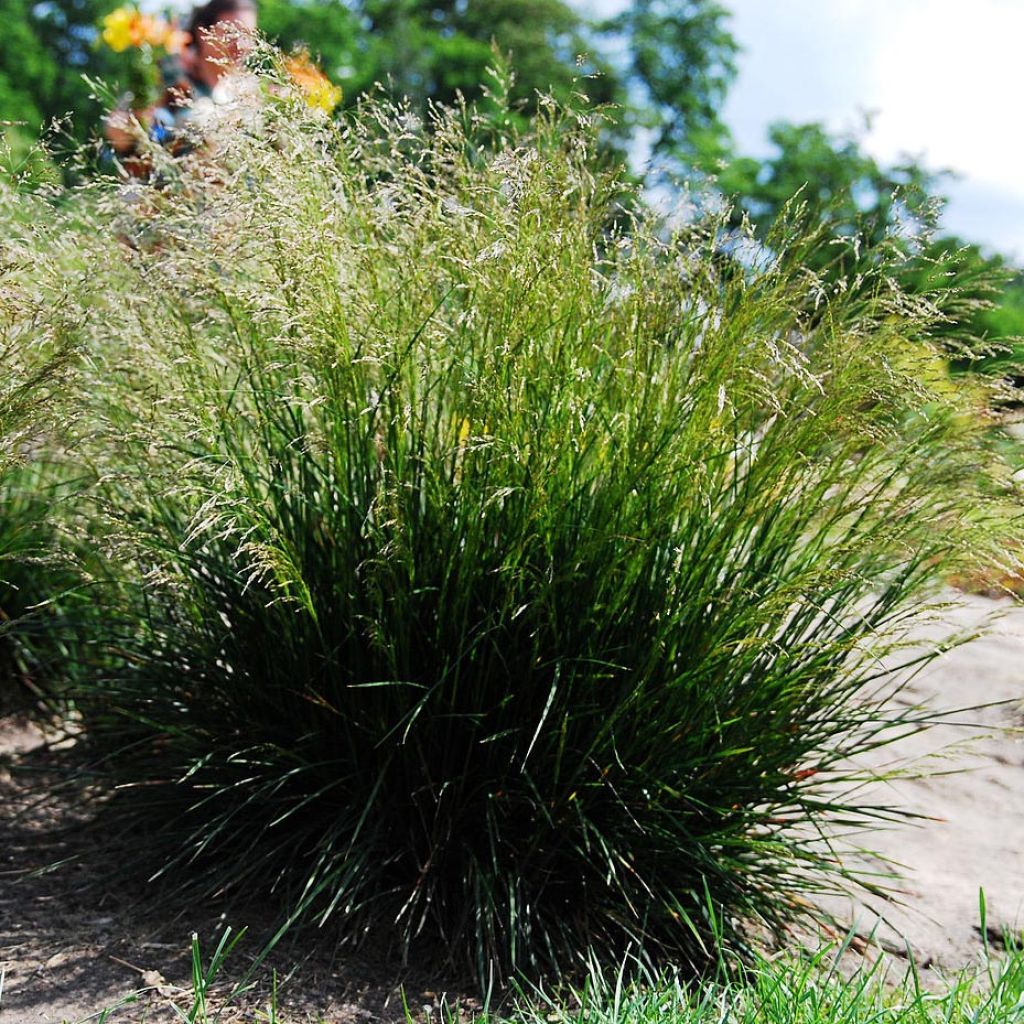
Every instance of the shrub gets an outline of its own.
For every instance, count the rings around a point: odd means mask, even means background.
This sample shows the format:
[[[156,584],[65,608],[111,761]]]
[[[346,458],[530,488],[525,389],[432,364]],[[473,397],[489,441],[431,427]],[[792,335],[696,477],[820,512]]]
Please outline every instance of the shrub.
[[[119,663],[82,698],[90,739],[118,788],[114,825],[131,831],[153,876],[198,898],[274,894],[285,924],[333,921],[352,942],[377,932],[487,975],[565,967],[638,945],[648,958],[701,961],[715,941],[741,946],[752,925],[781,929],[809,905],[801,895],[848,879],[822,835],[880,812],[842,796],[850,759],[918,721],[886,706],[879,658],[898,649],[905,628],[947,565],[983,557],[1008,499],[999,469],[978,455],[980,382],[947,383],[927,338],[932,309],[901,294],[880,262],[855,289],[824,288],[806,268],[808,249],[825,241],[779,228],[766,250],[722,234],[721,221],[695,219],[673,229],[643,213],[620,176],[590,163],[591,118],[546,108],[533,134],[481,149],[465,112],[440,111],[426,128],[400,109],[372,106],[338,127],[272,97],[216,140],[217,160],[179,166],[176,187],[93,201],[78,240],[93,275],[87,331],[93,432],[79,443],[92,461],[120,597],[101,619]],[[136,247],[109,245],[114,230]]]

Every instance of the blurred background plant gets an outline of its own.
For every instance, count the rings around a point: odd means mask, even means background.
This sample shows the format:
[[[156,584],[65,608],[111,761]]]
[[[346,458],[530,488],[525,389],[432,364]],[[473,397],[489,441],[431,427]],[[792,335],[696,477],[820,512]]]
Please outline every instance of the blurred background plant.
[[[188,35],[171,18],[145,13],[129,3],[104,15],[99,40],[114,53],[122,56],[123,69],[122,74],[132,108],[141,110],[156,101],[168,86],[172,85],[182,77],[178,59],[189,41]]]
[[[284,69],[289,79],[303,95],[308,106],[328,114],[332,113],[341,101],[343,96],[342,89],[330,81],[320,68],[316,66],[306,49],[298,49],[284,60]]]

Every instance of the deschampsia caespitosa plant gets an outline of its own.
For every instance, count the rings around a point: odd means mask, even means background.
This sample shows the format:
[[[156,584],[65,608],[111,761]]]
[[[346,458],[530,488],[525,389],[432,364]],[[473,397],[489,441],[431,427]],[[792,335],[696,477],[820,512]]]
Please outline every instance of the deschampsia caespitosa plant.
[[[61,288],[36,287],[35,263],[40,254],[36,246],[46,232],[36,233],[32,246],[22,247],[18,235],[29,230],[33,214],[47,206],[35,196],[20,195],[5,183],[0,183],[0,213],[6,230],[0,248],[0,714],[49,709],[53,676],[51,657],[68,653],[38,639],[41,633],[51,634],[54,618],[53,599],[71,583],[67,568],[55,568],[55,533],[49,521],[53,487],[42,468],[43,452],[61,435],[68,415],[67,399],[72,379],[73,358],[72,329],[59,300]]]
[[[487,975],[565,967],[639,946],[648,957],[700,961],[712,942],[739,943],[751,921],[781,929],[807,905],[798,895],[846,877],[819,834],[872,812],[842,798],[850,758],[907,726],[908,716],[885,706],[879,657],[898,649],[904,626],[949,564],[985,557],[1008,500],[1000,474],[978,449],[980,384],[950,385],[927,338],[935,310],[898,292],[883,259],[856,289],[824,288],[804,266],[813,238],[781,226],[766,249],[746,248],[713,217],[670,228],[642,211],[620,173],[594,167],[591,118],[547,107],[531,135],[480,147],[471,114],[440,110],[426,127],[400,109],[373,104],[336,126],[273,94],[216,140],[216,158],[179,166],[173,186],[91,196],[81,246],[102,245],[89,321],[91,454],[122,602],[104,618],[121,661],[81,699],[88,735],[119,788],[115,820],[148,840],[144,862],[163,881],[198,896],[275,894],[287,922],[331,921],[352,941],[377,931]]]

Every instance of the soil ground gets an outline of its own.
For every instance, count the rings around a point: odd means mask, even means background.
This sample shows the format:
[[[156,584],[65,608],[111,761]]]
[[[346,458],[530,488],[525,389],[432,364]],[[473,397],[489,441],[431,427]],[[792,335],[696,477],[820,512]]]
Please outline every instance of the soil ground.
[[[843,927],[849,924],[898,958],[910,951],[927,974],[953,970],[977,959],[984,943],[978,889],[985,892],[987,941],[998,944],[1004,930],[1019,930],[1024,922],[1024,745],[1018,732],[1024,695],[1024,609],[983,597],[957,597],[960,605],[917,633],[921,644],[940,643],[955,632],[982,630],[993,614],[1001,616],[982,637],[946,653],[905,687],[898,700],[939,710],[976,707],[878,754],[868,767],[881,771],[912,763],[938,774],[873,783],[868,795],[920,816],[864,838],[874,855],[850,854],[882,874],[897,873],[895,902],[832,900],[826,905]],[[8,720],[0,725],[0,1024],[59,1024],[87,1020],[131,997],[105,1019],[110,1024],[175,1020],[171,1004],[190,1008],[190,934],[198,930],[209,952],[224,921],[200,908],[169,908],[165,916],[139,912],[132,893],[101,883],[110,872],[109,853],[76,830],[76,801],[47,798],[64,780],[66,752],[49,750],[37,729]],[[418,1019],[445,999],[472,1011],[474,1003],[446,997],[434,980],[407,969],[352,958],[304,960],[281,987],[280,1018],[287,1024],[401,1020],[403,991]],[[220,1020],[252,1022],[266,994],[241,998]],[[243,972],[255,942],[241,944],[224,972],[233,979]],[[295,959],[285,950],[260,973],[264,981],[275,967],[284,973]],[[231,926],[261,927],[258,907],[247,920],[231,920]]]
[[[946,652],[909,683],[896,700],[952,713],[940,724],[876,753],[870,766],[880,772],[911,767],[915,776],[875,783],[863,798],[899,807],[919,817],[861,837],[874,853],[860,856],[861,863],[897,876],[893,901],[832,900],[828,907],[865,937],[873,935],[883,947],[901,956],[909,949],[918,964],[947,970],[962,967],[978,957],[984,937],[998,947],[1007,931],[1019,934],[1024,926],[1024,694],[1024,609],[1006,600],[960,595],[940,620],[917,631],[921,644],[940,643],[959,632],[985,632],[980,637]],[[984,892],[985,922],[983,926],[979,893]]]
[[[211,988],[211,1007],[221,1007],[273,930],[273,917],[261,906],[232,908],[230,916],[201,906],[166,906],[158,915],[122,882],[109,881],[120,858],[132,856],[130,848],[114,853],[104,838],[81,828],[81,800],[67,786],[69,750],[51,749],[39,729],[21,722],[0,720],[0,1019],[0,1024],[82,1024],[87,1021],[105,1024],[181,1024],[174,1008],[192,1010],[191,935],[198,932],[205,965],[226,926],[247,931]],[[404,998],[418,1019],[438,1018],[438,1008],[460,1009],[468,1019],[480,1006],[464,983],[438,987],[438,976],[369,955],[308,955],[283,945],[257,970],[253,992],[234,999],[217,1019],[220,1024],[266,1022],[273,975],[279,978],[278,1024],[354,1024],[405,1021]]]

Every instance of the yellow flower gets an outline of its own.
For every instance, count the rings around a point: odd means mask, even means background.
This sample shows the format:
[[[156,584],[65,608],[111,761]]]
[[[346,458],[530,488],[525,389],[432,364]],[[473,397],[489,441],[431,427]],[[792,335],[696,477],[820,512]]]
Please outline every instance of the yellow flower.
[[[140,14],[130,6],[125,6],[108,13],[102,20],[103,27],[102,38],[107,45],[116,52],[122,52],[132,46],[136,45],[136,24]]]
[[[293,83],[301,91],[308,106],[331,113],[343,97],[341,88],[331,82],[313,62],[307,52],[301,51],[286,59],[285,68]]]
[[[147,45],[153,48],[162,48],[169,53],[180,53],[188,41],[188,35],[166,20],[142,13],[130,5],[126,5],[109,13],[102,19],[103,29],[101,37],[106,44],[116,52],[122,52],[129,48],[136,48]]]
[[[485,423],[478,424],[477,428],[474,432],[472,421],[467,417],[463,417],[459,422],[457,428],[457,447],[461,449],[467,447],[471,439],[475,439],[478,442],[485,440],[490,431],[489,425]]]

